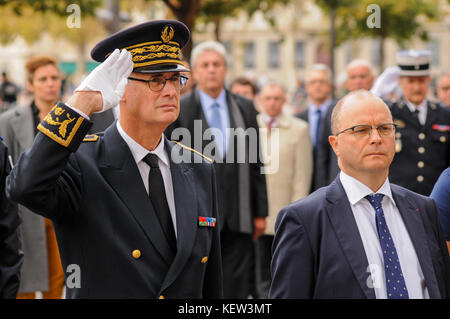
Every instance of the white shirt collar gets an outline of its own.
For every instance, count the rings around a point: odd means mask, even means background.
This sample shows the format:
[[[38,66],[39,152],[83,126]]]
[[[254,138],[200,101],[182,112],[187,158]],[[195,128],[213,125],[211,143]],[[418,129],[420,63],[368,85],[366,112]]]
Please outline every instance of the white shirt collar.
[[[225,89],[222,89],[221,93],[219,95],[216,99],[212,98],[211,96],[199,89],[198,90],[199,94],[201,103],[209,109],[210,108],[211,108],[214,103],[218,103],[221,107],[226,106],[226,93]]]
[[[273,118],[272,128],[273,127],[277,127],[277,124],[281,115],[281,114]],[[268,125],[268,124],[272,118],[268,115],[264,113],[263,112],[263,117],[266,124]]]
[[[166,165],[166,166],[170,166],[168,156],[164,148],[164,135],[162,135],[160,142],[154,150],[150,151],[145,148],[130,137],[123,129],[120,124],[118,120],[116,125],[119,133],[129,147],[135,161],[137,163],[141,162],[146,155],[150,153],[156,154],[162,163]]]
[[[426,97],[419,105],[416,105],[409,101],[405,99],[405,101],[407,105],[411,112],[414,112],[416,109],[420,111],[418,112],[425,111],[426,111],[427,101]]]
[[[367,186],[355,178],[341,171],[339,177],[351,205],[354,205],[366,196],[374,194],[374,192]],[[380,188],[376,193],[385,195],[385,197],[389,198],[395,206],[395,202],[393,198],[388,177]]]
[[[324,115],[328,107],[332,100],[328,99],[326,101],[319,105],[313,104],[315,103],[310,102],[309,107],[310,111],[313,112],[317,111],[319,108]]]

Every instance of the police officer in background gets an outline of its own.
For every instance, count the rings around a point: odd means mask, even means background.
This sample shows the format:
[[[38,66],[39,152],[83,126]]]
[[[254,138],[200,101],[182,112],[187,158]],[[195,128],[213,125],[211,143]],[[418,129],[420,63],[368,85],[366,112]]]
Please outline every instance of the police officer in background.
[[[430,81],[430,66],[431,54],[427,51],[402,51],[397,54],[397,62],[400,69],[398,82],[403,92],[403,97],[390,105],[394,122],[397,126],[396,133],[396,154],[391,166],[389,178],[390,182],[397,184],[426,196],[430,195],[434,185],[440,174],[450,163],[450,145],[449,141],[450,123],[450,113],[437,103],[426,100]]]

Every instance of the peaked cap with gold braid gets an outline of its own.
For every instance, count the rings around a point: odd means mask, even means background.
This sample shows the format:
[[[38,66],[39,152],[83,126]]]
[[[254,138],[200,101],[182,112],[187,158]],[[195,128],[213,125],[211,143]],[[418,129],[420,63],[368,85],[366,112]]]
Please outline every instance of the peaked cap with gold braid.
[[[114,34],[103,40],[96,45],[91,52],[91,56],[95,61],[102,62],[117,48],[128,50],[131,54],[134,65],[133,72],[142,73],[173,72],[190,71],[183,66],[181,50],[188,41],[190,36],[189,29],[181,22],[174,20],[154,20],[125,29]]]

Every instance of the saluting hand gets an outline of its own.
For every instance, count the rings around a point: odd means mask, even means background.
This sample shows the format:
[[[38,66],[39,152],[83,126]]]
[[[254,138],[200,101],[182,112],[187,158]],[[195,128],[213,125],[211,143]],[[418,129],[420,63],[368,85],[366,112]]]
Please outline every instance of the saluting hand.
[[[76,89],[74,95],[69,99],[68,104],[73,107],[79,109],[87,115],[97,112],[102,112],[118,105],[124,93],[127,83],[127,79],[133,69],[133,64],[131,54],[126,50],[115,49],[108,58],[90,73]]]

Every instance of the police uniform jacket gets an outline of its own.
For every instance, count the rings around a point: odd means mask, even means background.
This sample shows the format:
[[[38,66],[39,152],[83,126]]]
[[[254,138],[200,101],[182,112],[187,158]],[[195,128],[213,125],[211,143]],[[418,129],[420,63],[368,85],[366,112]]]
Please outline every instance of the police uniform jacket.
[[[220,298],[222,294],[222,280],[220,247],[218,227],[199,227],[199,217],[217,217],[215,178],[213,166],[203,157],[165,139],[165,148],[168,154],[180,154],[184,160],[175,162],[169,155],[175,200],[177,231],[177,253],[171,250],[156,216],[136,164],[129,148],[118,132],[115,123],[103,133],[85,138],[79,147],[73,141],[84,137],[90,125],[86,125],[87,120],[79,117],[61,129],[61,118],[71,119],[77,116],[60,103],[58,112],[52,111],[41,124],[44,128],[38,134],[31,149],[22,155],[8,179],[7,189],[11,198],[29,207],[34,211],[52,220],[59,246],[63,267],[66,272],[67,298]],[[50,125],[59,119],[59,125]]]
[[[5,191],[5,180],[8,173],[9,173],[10,167],[6,145],[2,142],[0,136],[0,299],[8,298],[15,299],[19,288],[20,276],[20,270],[23,263],[23,254],[21,246],[19,230],[20,220],[17,209],[17,205],[6,198]]]
[[[435,103],[427,101],[427,115],[425,124],[422,126],[415,115],[409,109],[404,100],[400,100],[389,105],[392,113],[394,123],[397,124],[396,135],[396,152],[392,163],[390,167],[389,180],[394,183],[426,196],[430,195],[434,185],[443,170],[450,165],[450,144],[449,140],[450,126],[450,112]]]

